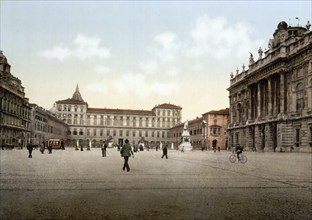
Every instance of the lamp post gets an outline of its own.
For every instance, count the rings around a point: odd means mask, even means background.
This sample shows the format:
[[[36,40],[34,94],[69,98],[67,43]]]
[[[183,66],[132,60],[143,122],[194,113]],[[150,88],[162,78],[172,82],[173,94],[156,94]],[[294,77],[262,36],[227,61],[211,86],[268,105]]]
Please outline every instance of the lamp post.
[[[202,128],[204,128],[203,136],[204,140],[204,149],[208,150],[207,149],[206,144],[206,140],[207,134],[206,136],[207,130],[207,123],[204,119],[202,122]]]

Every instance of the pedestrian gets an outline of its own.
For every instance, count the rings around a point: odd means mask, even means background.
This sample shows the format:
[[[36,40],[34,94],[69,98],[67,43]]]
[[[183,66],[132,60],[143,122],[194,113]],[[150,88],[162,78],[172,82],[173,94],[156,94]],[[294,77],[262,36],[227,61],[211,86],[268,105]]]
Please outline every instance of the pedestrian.
[[[106,157],[106,153],[107,145],[106,142],[103,146],[102,144],[102,157]]]
[[[167,160],[168,158],[167,154],[168,150],[168,145],[165,145],[165,147],[163,147],[163,154],[161,158],[163,158],[165,156]]]
[[[45,142],[43,140],[42,143],[40,146],[40,151],[43,155],[45,148]]]
[[[33,148],[32,142],[30,143],[28,143],[27,147],[29,154],[28,158],[32,158],[32,154]]]
[[[123,145],[120,151],[122,157],[124,157],[124,164],[122,169],[123,169],[124,172],[126,168],[127,169],[127,173],[128,171],[129,173],[130,169],[128,162],[130,156],[132,155],[134,158],[133,153],[133,152],[129,143],[129,141],[127,138],[125,141],[125,145]]]
[[[48,146],[49,155],[50,154],[52,154],[52,143],[50,142]]]
[[[81,143],[80,150],[83,151],[83,145]]]
[[[64,150],[65,150],[65,145],[63,139],[61,142],[61,149]]]

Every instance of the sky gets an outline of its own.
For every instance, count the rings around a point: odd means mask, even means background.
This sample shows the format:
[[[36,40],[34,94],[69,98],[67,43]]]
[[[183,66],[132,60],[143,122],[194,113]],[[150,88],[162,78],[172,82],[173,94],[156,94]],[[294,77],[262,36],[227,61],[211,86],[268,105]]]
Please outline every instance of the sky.
[[[248,66],[249,52],[253,53],[255,58],[259,47],[265,50],[279,22],[284,21],[293,26],[298,25],[305,26],[308,20],[312,22],[312,1],[59,1],[12,1],[0,0],[1,11],[0,47],[11,66],[11,73],[22,81],[28,101],[49,110],[56,101],[71,98],[78,84],[83,100],[92,108],[112,108],[142,110],[151,110],[154,106],[165,103],[169,103],[182,107],[182,121],[191,120],[209,111],[229,108],[228,90],[231,72],[242,71],[242,65]]]

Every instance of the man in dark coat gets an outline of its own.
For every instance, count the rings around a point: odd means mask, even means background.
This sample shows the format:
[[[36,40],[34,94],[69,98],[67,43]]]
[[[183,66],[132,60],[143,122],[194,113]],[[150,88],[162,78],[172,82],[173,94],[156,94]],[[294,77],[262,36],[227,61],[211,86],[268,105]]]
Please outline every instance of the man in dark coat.
[[[106,152],[107,146],[106,142],[102,147],[102,157],[106,157]]]
[[[163,154],[161,158],[163,158],[165,155],[166,159],[168,159],[167,152],[168,152],[168,148],[166,144],[164,148],[163,146]]]
[[[125,146],[124,144],[120,151],[122,157],[124,157],[124,164],[122,169],[124,170],[127,169],[127,173],[128,171],[129,173],[130,169],[128,162],[129,158],[132,154],[133,157],[133,152],[129,143],[128,139],[125,140]]]
[[[237,156],[238,160],[240,160],[239,154],[240,155],[243,151],[243,147],[239,144],[237,144],[235,149]]]
[[[33,147],[32,143],[28,143],[27,148],[27,149],[29,153],[29,154],[28,158],[32,158],[32,155]]]

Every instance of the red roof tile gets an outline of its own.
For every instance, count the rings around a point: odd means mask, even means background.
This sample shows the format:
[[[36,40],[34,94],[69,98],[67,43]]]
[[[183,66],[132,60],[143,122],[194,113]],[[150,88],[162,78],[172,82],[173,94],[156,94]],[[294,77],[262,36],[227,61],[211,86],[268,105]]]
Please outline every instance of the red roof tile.
[[[113,114],[117,114],[134,115],[138,115],[151,116],[155,116],[155,113],[152,111],[143,110],[139,110],[121,109],[116,109],[98,108],[88,108],[87,111],[87,113],[98,113]]]
[[[86,102],[73,99],[69,98],[68,99],[56,101],[57,104],[88,104]]]
[[[175,109],[183,109],[179,106],[173,105],[174,104],[165,103],[163,104],[161,104],[154,107],[153,109],[158,108]]]

